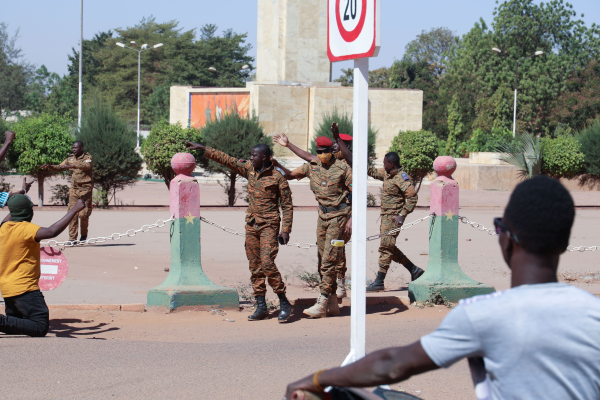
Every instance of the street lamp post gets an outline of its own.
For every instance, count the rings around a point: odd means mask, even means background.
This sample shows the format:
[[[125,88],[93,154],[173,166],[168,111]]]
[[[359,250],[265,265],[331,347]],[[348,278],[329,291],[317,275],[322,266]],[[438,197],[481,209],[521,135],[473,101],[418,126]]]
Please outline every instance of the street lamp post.
[[[238,72],[231,74],[227,76],[229,83],[229,87],[231,87],[231,78],[237,74],[249,68],[250,67],[246,64],[242,66],[242,67]],[[217,73],[221,75],[225,73],[219,71],[215,68],[213,67],[209,67],[208,69],[209,71]]]
[[[516,135],[516,121],[517,99],[517,94],[518,72],[518,65],[519,61],[521,61],[544,54],[544,51],[537,51],[532,55],[518,59],[511,58],[506,52],[504,53],[498,48],[492,48],[492,52],[493,51],[508,58],[510,58],[514,60],[516,64],[515,74],[514,97],[514,104],[513,127],[513,137],[517,136]]]
[[[137,147],[140,147],[140,101],[141,79],[141,52],[151,49],[154,49],[162,46],[162,43],[157,44],[148,49],[148,44],[143,44],[140,50],[135,49],[124,44],[120,42],[117,42],[116,45],[120,47],[127,48],[138,52],[138,90],[137,113]],[[137,47],[137,44],[134,40],[129,43]]]

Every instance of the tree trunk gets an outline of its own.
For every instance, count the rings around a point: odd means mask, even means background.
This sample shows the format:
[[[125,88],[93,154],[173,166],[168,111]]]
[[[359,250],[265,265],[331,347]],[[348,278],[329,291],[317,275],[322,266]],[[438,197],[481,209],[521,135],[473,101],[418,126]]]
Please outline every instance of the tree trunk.
[[[228,198],[229,207],[233,207],[235,202],[236,197],[235,194],[235,184],[237,176],[237,173],[233,172],[229,173],[231,174],[228,174],[230,181],[229,191]]]
[[[424,178],[421,178],[418,183],[416,190],[417,194],[418,193],[422,185],[422,182]]]
[[[163,179],[166,185],[168,190],[170,190],[170,183],[173,178],[174,178],[175,174],[172,168],[168,168],[168,169],[163,176]]]
[[[101,199],[103,208],[108,208],[109,204],[109,200],[108,197],[109,191],[102,188],[101,193]]]
[[[39,173],[37,177],[38,183],[38,207],[42,207],[43,206],[44,192],[44,175],[40,173]]]

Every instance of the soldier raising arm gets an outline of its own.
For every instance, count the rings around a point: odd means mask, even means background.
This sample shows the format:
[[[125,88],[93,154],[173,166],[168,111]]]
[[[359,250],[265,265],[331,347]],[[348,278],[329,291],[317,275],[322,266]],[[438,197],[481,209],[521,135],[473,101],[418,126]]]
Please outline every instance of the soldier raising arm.
[[[77,241],[79,219],[81,227],[81,241],[86,240],[88,233],[89,218],[92,212],[92,202],[93,180],[92,176],[93,168],[93,164],[92,157],[89,153],[84,151],[84,147],[82,141],[74,141],[72,149],[72,153],[60,165],[52,165],[46,164],[41,166],[41,168],[59,172],[66,170],[72,170],[71,185],[69,193],[69,203],[68,210],[71,210],[79,199],[83,200],[85,207],[83,210],[76,214],[69,225],[69,236],[71,241]]]
[[[266,144],[258,144],[252,148],[250,161],[238,160],[222,152],[201,144],[186,141],[186,147],[191,150],[203,150],[205,157],[225,166],[248,179],[248,192],[250,204],[246,212],[246,238],[245,246],[251,274],[251,280],[255,297],[257,301],[257,307],[254,314],[249,316],[250,321],[266,319],[269,315],[265,301],[267,279],[280,301],[280,313],[278,317],[279,322],[285,322],[291,315],[292,308],[286,296],[286,287],[274,261],[278,253],[278,237],[283,245],[288,243],[293,220],[293,208],[290,189],[288,183],[279,171],[275,170],[271,161],[271,150]],[[279,206],[281,206],[283,217],[283,222],[280,234],[280,219]]]

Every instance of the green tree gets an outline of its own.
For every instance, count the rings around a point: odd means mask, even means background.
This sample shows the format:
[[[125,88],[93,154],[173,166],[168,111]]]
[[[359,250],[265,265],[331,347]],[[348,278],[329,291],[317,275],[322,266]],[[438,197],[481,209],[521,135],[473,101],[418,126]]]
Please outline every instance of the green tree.
[[[119,116],[117,116],[111,105],[104,102],[97,93],[88,102],[83,113],[81,126],[75,138],[83,142],[86,150],[92,155],[94,162],[93,176],[94,184],[101,188],[103,206],[108,206],[109,201],[108,194],[113,192],[113,198],[117,191],[135,183],[142,166],[142,158],[135,150],[137,142],[136,135]]]
[[[153,126],[148,136],[143,142],[141,148],[141,152],[148,169],[156,174],[162,176],[167,187],[170,188],[170,181],[176,176],[171,166],[171,159],[177,153],[182,153],[189,152],[185,146],[185,140],[202,143],[202,139],[199,130],[192,128],[184,128],[179,124],[170,125],[166,120],[162,120]],[[197,162],[202,162],[200,155],[196,152],[191,152],[195,157]]]
[[[8,157],[12,165],[22,174],[33,176],[38,182],[39,199],[38,206],[43,206],[44,194],[43,190],[45,179],[56,173],[39,167],[45,164],[51,164],[55,165],[61,163],[71,151],[73,138],[69,132],[72,120],[68,117],[44,113],[37,116],[23,118],[14,124],[12,128],[16,135]]]
[[[452,102],[448,108],[448,130],[449,132],[445,150],[446,155],[454,157],[456,156],[457,144],[457,139],[463,137],[464,126],[462,122],[462,116],[459,109],[458,104],[458,98],[456,95]]]
[[[398,153],[400,157],[400,163],[402,167],[413,179],[417,186],[417,192],[419,191],[423,180],[429,173],[433,172],[433,163],[439,154],[438,147],[438,141],[436,137],[432,132],[422,130],[418,131],[411,131],[401,132],[393,139],[389,151]]]
[[[581,146],[581,151],[584,155],[584,161],[585,175],[582,176],[581,182],[582,184],[591,183],[600,184],[600,119],[594,122],[580,132],[576,137]]]
[[[159,108],[168,104],[167,93],[164,89],[174,83],[197,86],[228,86],[227,76],[233,74],[232,86],[242,86],[251,73],[253,58],[248,55],[251,46],[245,43],[247,35],[225,30],[220,36],[216,35],[217,26],[213,25],[204,25],[199,32],[199,39],[196,39],[196,30],[184,30],[176,20],[159,23],[152,17],[142,19],[138,24],[132,27],[115,29],[116,36],[106,38],[105,43],[93,52],[94,68],[94,81],[104,97],[113,99],[115,107],[119,108],[128,122],[135,122],[137,114],[137,94],[138,55],[133,51],[115,46],[116,42],[128,43],[134,40],[138,45],[164,43],[162,47],[143,52],[141,56],[141,119],[143,124],[154,123],[164,117],[164,111],[160,112]],[[251,67],[240,73],[241,67],[246,63]],[[221,74],[208,71],[209,66],[216,68]],[[153,90],[160,85],[163,89]],[[73,69],[76,63],[72,61]]]
[[[311,153],[316,155],[316,137],[325,136],[333,139],[331,128],[332,123],[335,122],[339,124],[339,132],[353,136],[353,119],[352,115],[344,112],[340,112],[336,107],[330,112],[326,112],[322,114],[321,120],[316,128],[315,135],[311,141],[310,148]],[[377,157],[375,150],[377,136],[377,132],[369,122],[368,133],[368,155],[370,162]]]
[[[443,27],[437,28],[433,28],[429,31],[423,30],[421,34],[417,35],[417,38],[410,42],[406,45],[404,58],[417,64],[424,62],[430,66],[430,70],[439,78],[446,71],[447,58],[453,45],[457,44],[459,39],[449,28]]]
[[[556,125],[565,124],[576,130],[582,130],[590,123],[600,117],[600,62],[594,60],[589,63],[585,69],[573,72],[572,77],[566,81],[566,89],[563,91],[554,104],[552,115],[552,123]]]
[[[459,106],[467,132],[472,131],[472,124],[476,117],[475,106],[479,100],[491,96],[503,85],[513,88],[515,75],[515,60],[532,55],[537,51],[544,51],[544,56],[530,58],[519,62],[518,107],[524,111],[518,114],[519,121],[517,125],[530,132],[537,134],[547,134],[553,130],[551,115],[554,103],[565,87],[565,83],[574,71],[585,67],[600,54],[600,28],[594,24],[589,28],[579,19],[571,4],[560,1],[552,1],[535,4],[533,0],[509,0],[498,5],[494,11],[495,18],[490,30],[482,19],[448,53],[448,68],[440,87],[440,96],[448,103],[457,95],[460,99]],[[498,47],[511,57],[504,57],[491,52],[491,47]]]
[[[416,62],[406,57],[401,60],[396,60],[390,69],[390,88],[401,89],[417,89],[423,91],[423,129],[434,132],[439,138],[443,138],[447,137],[446,114],[445,106],[439,107],[439,86],[441,78],[435,75],[433,70],[428,62],[422,61]]]
[[[265,144],[272,148],[273,144],[271,137],[267,136],[264,130],[260,124],[256,114],[245,117],[238,113],[236,108],[224,114],[220,119],[209,120],[202,130],[202,134],[206,145],[224,152],[229,155],[238,159],[249,159],[252,147],[261,143]],[[236,199],[236,192],[235,185],[240,176],[226,167],[211,160],[208,164],[207,169],[214,173],[222,173],[226,176],[226,181],[224,185],[228,195],[228,206],[233,207]]]
[[[18,29],[12,37],[8,31],[8,24],[0,21],[0,109],[18,110],[22,110],[26,104],[27,86],[31,78],[34,67],[23,59],[21,48],[16,45],[19,31]]]

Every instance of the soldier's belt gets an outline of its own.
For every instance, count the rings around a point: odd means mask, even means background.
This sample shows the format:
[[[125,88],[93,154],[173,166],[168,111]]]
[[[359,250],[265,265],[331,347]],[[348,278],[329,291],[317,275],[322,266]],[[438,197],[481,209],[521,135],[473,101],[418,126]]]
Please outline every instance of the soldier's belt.
[[[338,211],[342,210],[348,207],[348,205],[347,203],[343,203],[338,206],[325,207],[319,204],[319,208],[323,213],[327,213],[331,212]]]

